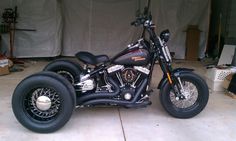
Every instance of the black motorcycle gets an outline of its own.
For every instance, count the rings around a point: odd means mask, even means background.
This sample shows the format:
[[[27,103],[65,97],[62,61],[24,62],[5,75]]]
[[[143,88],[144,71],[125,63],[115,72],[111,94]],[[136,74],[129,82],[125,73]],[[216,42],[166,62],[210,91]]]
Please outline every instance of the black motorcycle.
[[[151,104],[149,97],[152,92],[149,86],[151,81],[153,69],[156,62],[159,63],[163,72],[163,77],[159,84],[160,94],[159,94],[161,103],[165,110],[171,115],[178,118],[190,118],[201,112],[207,104],[209,95],[208,86],[204,80],[190,69],[184,68],[173,69],[171,66],[172,59],[166,43],[169,39],[171,33],[167,30],[161,32],[160,36],[156,35],[154,30],[155,26],[152,22],[152,17],[146,6],[143,14],[130,24],[137,26],[143,26],[145,32],[149,33],[149,39],[144,38],[144,34],[137,42],[131,44],[124,50],[114,57],[110,58],[106,55],[94,55],[88,52],[77,52],[76,57],[85,64],[82,68],[78,62],[74,62],[69,60],[57,60],[52,62],[45,67],[43,72],[34,74],[26,78],[17,85],[12,98],[12,105],[13,111],[18,121],[24,126],[32,131],[44,133],[52,132],[62,127],[69,120],[74,109],[77,108],[97,106],[116,106],[128,108],[136,108],[145,107]]]

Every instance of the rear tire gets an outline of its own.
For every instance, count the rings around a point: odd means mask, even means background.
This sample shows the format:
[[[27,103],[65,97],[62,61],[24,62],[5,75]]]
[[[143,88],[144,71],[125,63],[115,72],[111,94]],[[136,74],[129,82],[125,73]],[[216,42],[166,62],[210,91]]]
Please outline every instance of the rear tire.
[[[48,64],[43,70],[44,71],[49,71],[54,72],[66,78],[71,84],[75,84],[75,83],[79,78],[83,70],[78,63],[74,62],[70,60],[58,59],[60,60],[56,60]]]
[[[180,78],[182,82],[190,87],[191,85],[191,89],[195,89],[196,87],[197,94],[198,95],[194,97],[193,93],[189,95],[189,99],[180,100],[176,100],[175,97],[174,92],[173,94],[171,86],[167,81],[163,86],[160,91],[160,100],[162,105],[167,112],[171,115],[178,118],[189,118],[193,117],[198,114],[204,109],[207,104],[209,96],[209,92],[208,87],[205,81],[199,76],[191,72],[187,72],[189,73],[182,73],[180,74]],[[194,91],[189,90],[189,93]],[[193,104],[189,103],[192,102]]]
[[[71,85],[66,79],[59,75],[52,72],[44,72],[38,73],[33,75],[26,78],[22,81],[18,85],[15,90],[12,97],[12,105],[13,111],[18,121],[25,127],[35,132],[44,133],[48,133],[53,132],[61,128],[67,123],[70,118],[75,107],[75,91]]]

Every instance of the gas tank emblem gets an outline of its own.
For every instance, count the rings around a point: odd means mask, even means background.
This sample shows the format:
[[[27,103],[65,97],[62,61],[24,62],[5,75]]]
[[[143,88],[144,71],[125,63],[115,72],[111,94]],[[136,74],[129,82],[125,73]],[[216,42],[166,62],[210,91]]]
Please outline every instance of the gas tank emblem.
[[[135,57],[130,58],[136,62],[136,61],[140,61],[147,60],[143,57],[139,56],[135,56]]]

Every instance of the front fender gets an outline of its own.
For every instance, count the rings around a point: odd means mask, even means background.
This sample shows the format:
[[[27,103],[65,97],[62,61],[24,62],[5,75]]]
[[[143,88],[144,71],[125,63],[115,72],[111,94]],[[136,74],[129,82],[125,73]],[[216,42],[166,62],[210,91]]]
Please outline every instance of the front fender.
[[[172,73],[173,74],[176,76],[177,76],[181,73],[186,72],[190,72],[194,71],[194,69],[184,68],[177,68],[173,70]],[[163,77],[159,83],[157,89],[159,89],[164,86],[165,82],[166,84],[168,80],[167,79],[166,75],[164,73]]]

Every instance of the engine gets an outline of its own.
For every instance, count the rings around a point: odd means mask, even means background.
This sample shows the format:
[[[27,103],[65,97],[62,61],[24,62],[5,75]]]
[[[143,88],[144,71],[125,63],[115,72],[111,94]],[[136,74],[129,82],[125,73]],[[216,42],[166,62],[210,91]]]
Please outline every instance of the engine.
[[[107,73],[108,72],[110,77],[117,81],[117,84],[120,84],[121,92],[120,97],[125,100],[130,100],[134,97],[136,88],[142,83],[142,79],[148,76],[150,72],[150,71],[148,68],[140,66],[128,67],[126,67],[122,65],[116,65],[107,69]]]
[[[95,76],[97,77],[92,78],[87,74],[88,75],[81,76],[81,80],[80,82],[75,84],[75,88],[83,93],[88,93],[86,94],[97,92],[102,92],[106,93],[109,92],[113,92],[112,87],[112,85],[108,82],[107,77],[109,77],[113,79],[118,86],[119,84],[120,92],[119,96],[115,97],[121,99],[129,101],[130,100],[135,96],[136,88],[138,88],[142,83],[144,78],[145,78],[149,75],[150,71],[148,67],[136,66],[130,67],[126,67],[123,65],[115,65],[108,68],[106,74],[103,70],[103,73],[100,73],[100,76]]]
[[[132,83],[137,79],[138,75],[138,73],[135,69],[131,68],[126,68],[122,70],[121,71],[121,76],[122,80],[126,83]]]

